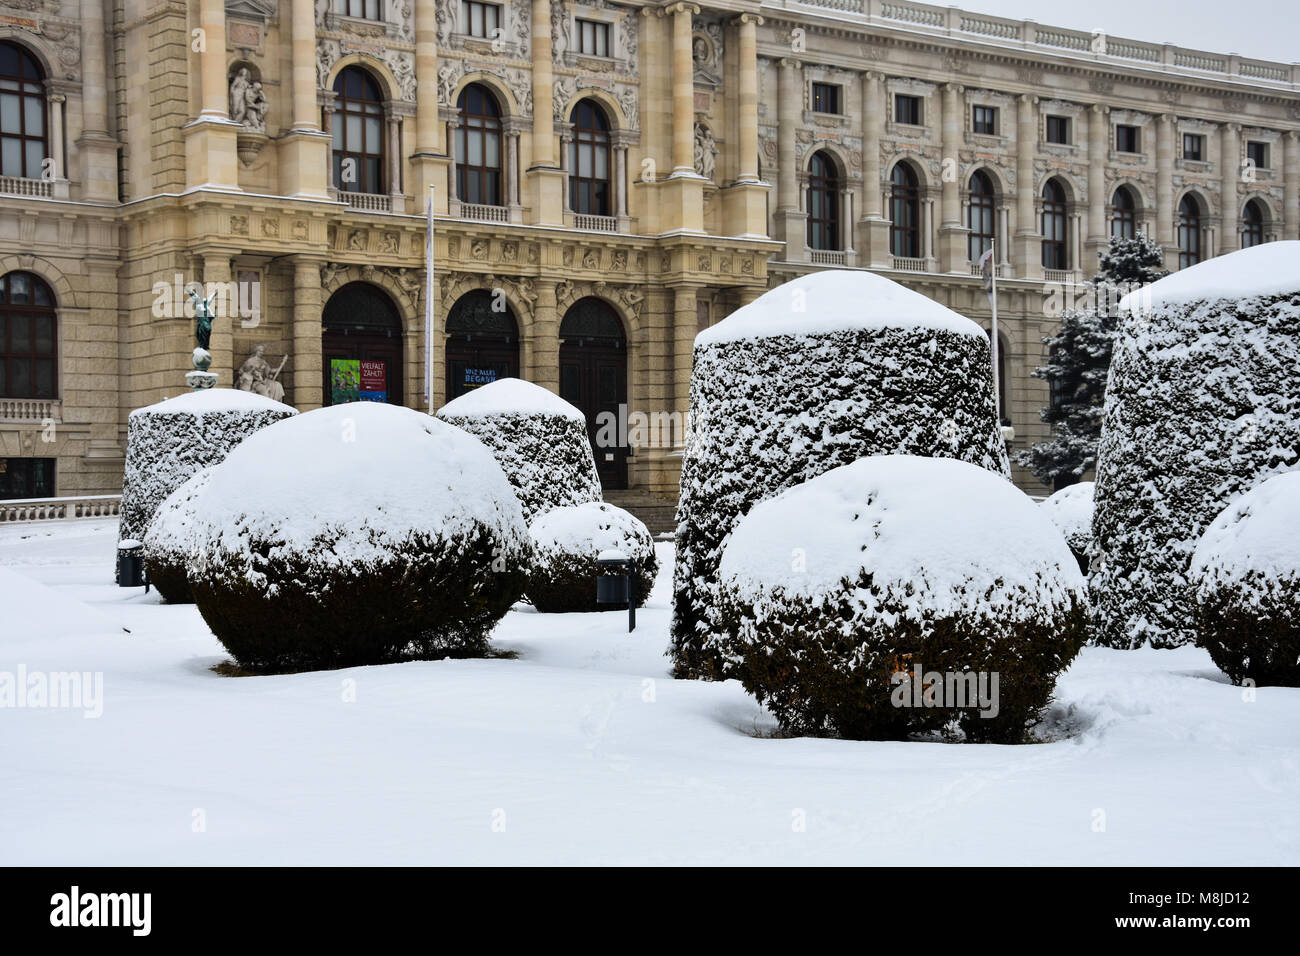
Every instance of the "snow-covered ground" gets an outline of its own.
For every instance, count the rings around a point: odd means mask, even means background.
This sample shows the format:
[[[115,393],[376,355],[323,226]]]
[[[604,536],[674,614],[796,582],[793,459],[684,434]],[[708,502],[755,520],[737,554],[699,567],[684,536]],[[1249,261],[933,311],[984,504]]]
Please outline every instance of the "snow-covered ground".
[[[1059,684],[1057,742],[1018,747],[785,739],[738,685],[675,681],[666,676],[671,548],[662,544],[659,582],[631,637],[623,613],[542,616],[520,606],[499,625],[494,642],[518,658],[417,663],[273,677],[220,677],[210,667],[227,658],[192,606],[160,606],[156,595],[114,588],[111,569],[116,522],[0,526],[0,673],[74,671],[103,673],[102,716],[87,719],[79,709],[0,708],[0,864],[769,863],[916,864],[1300,864],[1300,689],[1264,688],[1247,702],[1199,649],[1119,651],[1087,647]]]

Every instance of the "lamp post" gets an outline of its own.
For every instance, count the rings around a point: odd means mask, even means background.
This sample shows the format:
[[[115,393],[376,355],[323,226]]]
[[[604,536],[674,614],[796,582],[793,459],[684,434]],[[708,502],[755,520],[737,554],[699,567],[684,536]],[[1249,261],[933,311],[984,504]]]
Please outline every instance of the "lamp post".
[[[638,597],[636,583],[636,562],[618,549],[609,549],[599,552],[597,558],[598,573],[597,582],[597,605],[617,605],[626,604],[629,612],[629,634],[635,629],[636,623],[635,611]]]

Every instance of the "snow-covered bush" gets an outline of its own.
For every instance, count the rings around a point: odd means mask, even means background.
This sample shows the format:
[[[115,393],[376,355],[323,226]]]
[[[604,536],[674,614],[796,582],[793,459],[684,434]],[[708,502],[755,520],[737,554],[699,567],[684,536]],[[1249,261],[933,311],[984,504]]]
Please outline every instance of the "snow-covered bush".
[[[205,468],[192,476],[166,498],[154,514],[143,539],[143,555],[148,580],[168,603],[192,603],[193,599],[188,582],[189,568],[194,558],[194,519],[200,497],[207,485],[213,469]]]
[[[528,521],[554,508],[602,500],[602,491],[588,435],[585,416],[579,409],[543,387],[515,378],[505,378],[476,389],[446,404],[437,413],[437,417],[478,437],[495,456],[515,490]]]
[[[1238,685],[1249,678],[1257,685],[1300,686],[1300,472],[1291,472],[1269,478],[1229,504],[1202,535],[1189,566],[1195,591],[1198,643],[1207,648],[1214,662]]]
[[[1094,482],[1081,482],[1064,488],[1047,498],[1040,506],[1063,534],[1083,573],[1087,574],[1092,536],[1092,526],[1094,507]]]
[[[1192,641],[1194,600],[1188,577],[1190,557],[1204,529],[1230,501],[1271,475],[1294,468],[1300,458],[1300,241],[1281,241],[1242,250],[1180,271],[1123,300],[1126,311],[1111,368],[1096,479],[1093,558],[1090,581],[1098,642],[1115,647],[1176,646]]]
[[[326,407],[270,426],[245,440],[213,473],[199,503],[190,587],[204,620],[240,665],[254,669],[281,670],[377,663],[409,657],[485,654],[491,629],[522,592],[527,541],[522,512],[506,478],[488,450],[475,437],[420,412],[386,404],[363,402]]]
[[[737,525],[721,558],[718,622],[729,671],[770,710],[787,731],[804,734],[833,733],[860,739],[895,739],[957,722],[969,740],[1019,742],[1049,699],[1058,674],[1071,662],[1084,641],[1087,614],[1084,581],[1060,532],[1034,502],[996,472],[951,459],[890,455],[865,458],[829,472],[756,505]]]
[[[134,411],[128,417],[127,445],[120,516],[120,539],[142,539],[158,506],[176,489],[198,471],[217,464],[247,436],[279,420],[298,414],[295,408],[239,389],[213,389],[189,392]]]
[[[629,512],[604,502],[589,502],[583,504],[556,508],[535,519],[529,529],[530,546],[528,579],[525,590],[528,598],[540,612],[596,611],[609,608],[596,603],[597,556],[604,550],[617,550],[636,561],[637,607],[644,604],[654,583],[658,567],[652,536],[644,524]]]
[[[691,385],[690,432],[684,455],[679,501],[671,653],[677,677],[725,677],[711,640],[718,560],[733,525],[759,501],[868,454],[904,454],[957,458],[1009,477],[1009,462],[995,417],[989,340],[977,325],[920,294],[868,272],[828,271],[807,275],[773,289],[696,337]]]

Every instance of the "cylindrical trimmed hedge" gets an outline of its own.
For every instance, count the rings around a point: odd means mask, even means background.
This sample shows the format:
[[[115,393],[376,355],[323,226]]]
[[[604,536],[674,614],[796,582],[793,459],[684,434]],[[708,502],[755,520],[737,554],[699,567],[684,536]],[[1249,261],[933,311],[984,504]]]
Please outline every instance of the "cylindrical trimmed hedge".
[[[478,388],[446,404],[437,413],[438,418],[475,435],[489,448],[514,488],[528,521],[557,507],[600,501],[603,495],[582,411],[543,387],[518,379],[506,378]]]
[[[1229,502],[1268,476],[1294,468],[1300,460],[1300,241],[1269,243],[1213,259],[1170,276],[1123,300],[1128,311],[1115,346],[1109,377],[1096,477],[1093,560],[1090,578],[1097,642],[1118,648],[1179,646],[1195,640],[1194,597],[1188,575],[1190,556],[1206,527]]]
[[[200,470],[217,464],[247,436],[275,422],[297,414],[296,409],[253,393],[235,389],[217,388],[183,393],[173,398],[133,411],[128,418],[127,443],[120,517],[119,539],[142,539],[156,510],[173,491]]]
[[[955,721],[970,741],[1021,742],[1049,700],[1057,675],[1072,661],[1084,641],[1087,611],[1083,579],[1060,532],[1028,497],[996,473],[957,460],[892,455],[866,458],[831,471],[758,504],[736,527],[721,559],[718,619],[721,648],[733,676],[770,709],[787,732],[889,740],[942,729]]]
[[[1300,687],[1300,472],[1290,472],[1270,478],[1229,504],[1214,520],[1199,541],[1190,566],[1196,601],[1194,619],[1199,643],[1208,650],[1213,660],[1235,683]]]
[[[168,603],[192,603],[193,599],[188,582],[189,569],[194,560],[195,538],[194,520],[200,498],[210,479],[213,468],[205,468],[192,476],[163,501],[153,516],[143,540],[144,561],[148,580]]]
[[[658,568],[653,539],[645,524],[628,512],[604,502],[591,502],[554,509],[535,519],[529,529],[530,547],[528,580],[525,594],[540,612],[606,611],[610,606],[596,604],[597,556],[604,550],[620,551],[636,562],[637,607],[644,605],[653,586]]]
[[[737,520],[760,501],[832,469],[871,454],[905,454],[958,458],[1009,478],[1009,462],[995,415],[989,339],[977,324],[888,279],[867,272],[829,271],[807,275],[771,290],[696,338],[691,384],[690,433],[684,455],[678,513],[671,654],[675,676],[717,679],[727,675],[714,643],[717,568],[722,549]]]
[[[261,670],[293,670],[381,663],[397,659],[486,654],[491,630],[522,592],[527,548],[526,529],[518,501],[490,452],[475,437],[420,412],[386,404],[365,402],[326,407],[274,425],[248,438],[215,470],[200,501],[191,588],[205,622],[241,666]]]

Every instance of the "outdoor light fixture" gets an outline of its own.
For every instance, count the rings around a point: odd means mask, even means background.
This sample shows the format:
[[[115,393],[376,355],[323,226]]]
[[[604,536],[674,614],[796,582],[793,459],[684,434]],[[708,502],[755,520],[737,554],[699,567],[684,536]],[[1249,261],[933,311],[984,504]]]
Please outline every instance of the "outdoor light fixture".
[[[635,562],[620,550],[611,549],[601,551],[597,557],[598,572],[597,581],[597,605],[627,605],[629,613],[629,634],[635,629],[637,595],[636,591]]]
[[[149,589],[149,584],[144,571],[143,546],[140,541],[133,539],[124,539],[118,543],[118,567],[117,582],[120,587],[145,587],[147,593]]]

